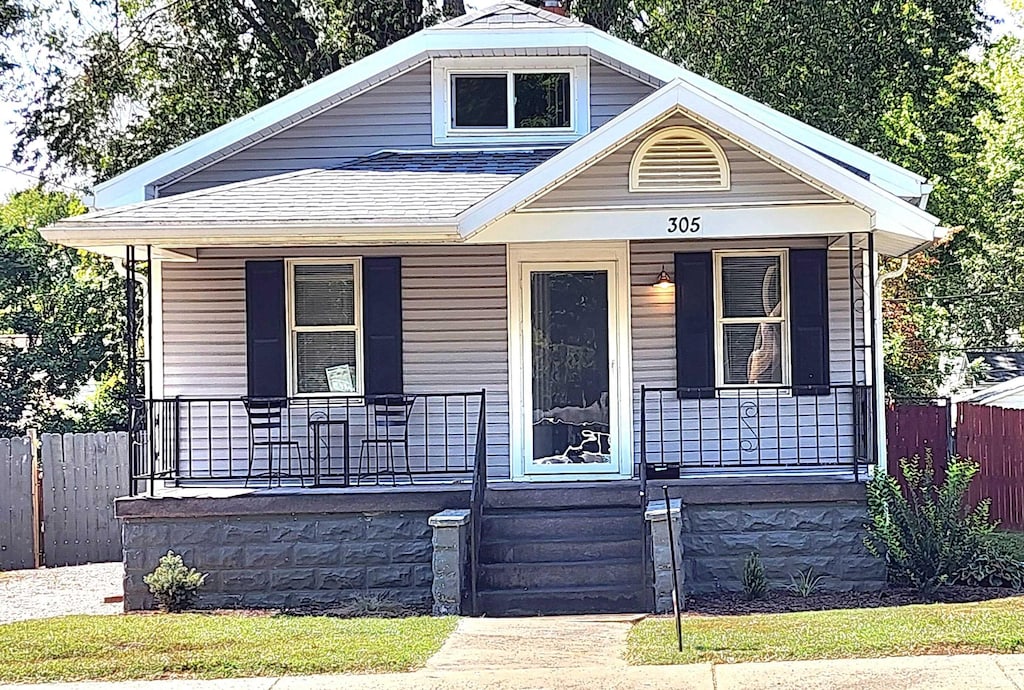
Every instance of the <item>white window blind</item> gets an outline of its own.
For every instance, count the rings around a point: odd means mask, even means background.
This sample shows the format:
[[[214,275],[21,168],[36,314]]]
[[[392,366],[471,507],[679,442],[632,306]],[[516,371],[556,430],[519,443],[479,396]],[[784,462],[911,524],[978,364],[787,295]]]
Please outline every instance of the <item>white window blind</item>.
[[[716,306],[719,362],[718,377],[719,385],[785,385],[788,380],[788,330],[786,326],[787,308],[785,252],[745,255],[719,254],[717,265],[718,302]]]
[[[354,261],[331,263],[295,262],[291,264],[291,297],[290,310],[292,389],[297,394],[357,394],[361,392],[361,341],[359,325],[360,304],[358,263]]]

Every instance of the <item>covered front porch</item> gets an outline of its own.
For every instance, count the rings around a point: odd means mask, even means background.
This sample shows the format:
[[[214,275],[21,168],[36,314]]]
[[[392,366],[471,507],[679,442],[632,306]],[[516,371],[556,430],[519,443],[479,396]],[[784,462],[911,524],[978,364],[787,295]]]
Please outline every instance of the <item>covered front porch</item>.
[[[850,234],[813,238],[712,241],[657,240],[610,243],[487,246],[199,249],[193,261],[155,261],[149,248],[132,248],[128,315],[139,338],[133,340],[131,494],[214,488],[406,487],[506,482],[691,480],[759,478],[780,482],[863,479],[877,458],[873,280],[870,234]],[[308,364],[294,349],[301,330],[294,326],[278,357],[261,362],[252,314],[266,313],[256,296],[266,292],[252,266],[280,262],[286,267],[371,267],[382,261],[397,267],[390,360],[364,328],[369,312],[385,309],[352,271],[327,287],[353,295],[347,308],[360,314],[351,340],[314,349]],[[699,281],[715,279],[686,263],[705,256],[727,267],[732,260],[758,287],[757,310],[786,312],[775,321],[738,326],[741,352],[719,364],[730,371],[680,370],[690,359],[692,321],[676,295],[694,295]],[[780,282],[796,256],[818,256],[823,284],[813,336],[821,346],[813,383],[797,386],[796,315],[788,313],[795,278]],[[295,286],[282,292],[282,313],[293,313]],[[267,379],[282,382],[277,395],[259,388]],[[702,309],[712,313],[717,296],[706,290]],[[673,283],[658,282],[667,267]]]

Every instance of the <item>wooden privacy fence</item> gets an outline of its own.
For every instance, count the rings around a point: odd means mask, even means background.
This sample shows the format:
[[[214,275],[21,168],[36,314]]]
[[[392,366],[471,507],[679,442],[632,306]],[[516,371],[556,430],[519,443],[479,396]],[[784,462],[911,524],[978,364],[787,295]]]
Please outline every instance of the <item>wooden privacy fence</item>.
[[[126,433],[85,434],[44,434],[37,440],[32,437],[0,439],[0,570],[121,560],[120,531],[113,513],[113,499],[128,493],[128,446]]]
[[[888,472],[902,481],[899,460],[917,455],[924,457],[928,448],[932,452],[937,479],[941,480],[946,462],[953,453],[979,464],[979,472],[971,486],[969,498],[972,503],[988,497],[992,500],[991,514],[1004,529],[1024,530],[1024,410],[960,403],[956,405],[956,425],[953,424],[952,407],[948,404],[898,404],[890,406],[887,411]]]
[[[959,404],[957,410],[956,441],[957,453],[978,463],[980,470],[970,489],[972,503],[987,497],[992,499],[991,516],[999,521],[1002,528],[1024,530],[1024,410],[969,404]]]

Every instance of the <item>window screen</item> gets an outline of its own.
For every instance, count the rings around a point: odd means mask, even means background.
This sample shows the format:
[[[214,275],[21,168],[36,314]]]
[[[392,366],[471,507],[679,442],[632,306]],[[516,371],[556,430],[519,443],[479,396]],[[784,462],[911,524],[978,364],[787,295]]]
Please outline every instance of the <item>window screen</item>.
[[[525,73],[514,75],[514,85],[515,103],[514,124],[515,128],[566,128],[571,126],[570,97],[570,75],[566,73]]]
[[[297,263],[292,266],[291,312],[293,387],[298,394],[335,393],[340,394],[360,392],[358,312],[359,312],[356,263],[319,264]]]
[[[452,123],[454,127],[475,127],[504,128],[508,126],[508,103],[507,74],[482,76],[452,76]]]
[[[722,382],[727,385],[783,384],[784,380],[783,363],[785,328],[782,284],[784,267],[782,255],[760,255],[756,256],[725,256],[721,258],[719,279],[720,285],[720,346],[718,350],[722,359]]]

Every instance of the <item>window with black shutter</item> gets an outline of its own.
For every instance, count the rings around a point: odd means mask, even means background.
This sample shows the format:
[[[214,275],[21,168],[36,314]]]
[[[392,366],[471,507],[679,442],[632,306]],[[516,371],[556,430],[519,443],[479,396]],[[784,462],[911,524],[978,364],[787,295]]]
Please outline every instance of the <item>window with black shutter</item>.
[[[289,295],[288,324],[291,380],[291,390],[298,395],[319,394],[360,395],[363,391],[363,377],[361,263],[359,259],[302,260],[287,261]]]

